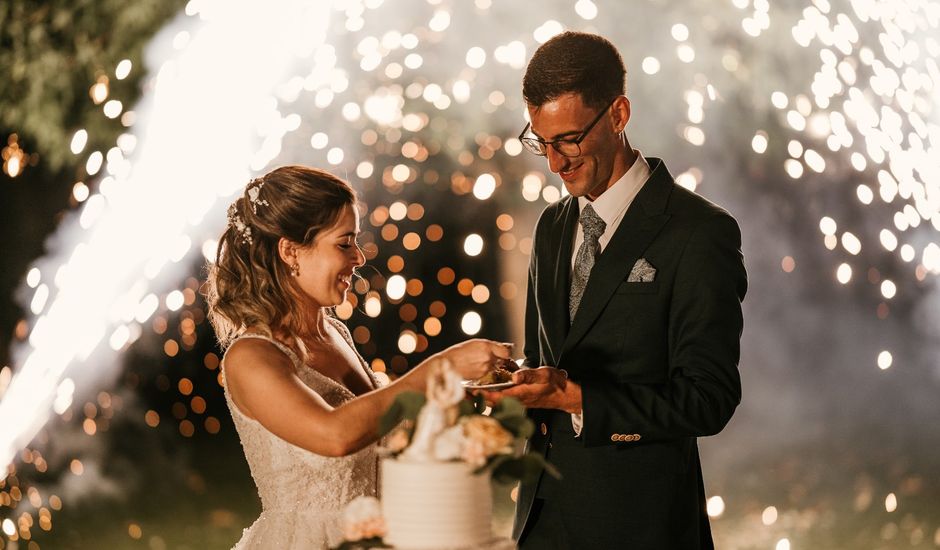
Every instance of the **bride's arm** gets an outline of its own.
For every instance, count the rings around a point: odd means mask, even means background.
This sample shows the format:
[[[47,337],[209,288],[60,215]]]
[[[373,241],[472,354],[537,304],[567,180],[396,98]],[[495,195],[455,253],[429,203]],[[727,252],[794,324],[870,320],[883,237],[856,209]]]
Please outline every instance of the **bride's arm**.
[[[433,356],[387,386],[360,396],[334,409],[297,377],[289,359],[268,342],[256,339],[246,339],[234,344],[225,357],[225,380],[233,400],[242,413],[256,420],[275,435],[288,442],[324,456],[344,456],[361,449],[378,439],[378,420],[391,404],[397,394],[407,390],[423,391],[430,362],[446,357],[456,364],[461,375],[467,378],[476,378],[486,373],[495,357],[508,357],[508,351],[504,345],[484,340],[467,341]]]

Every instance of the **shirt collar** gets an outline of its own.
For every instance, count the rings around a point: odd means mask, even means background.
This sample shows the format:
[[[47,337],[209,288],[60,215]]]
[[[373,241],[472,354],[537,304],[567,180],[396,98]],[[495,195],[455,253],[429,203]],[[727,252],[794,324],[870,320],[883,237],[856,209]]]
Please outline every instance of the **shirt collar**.
[[[636,160],[624,175],[592,202],[584,196],[578,197],[579,212],[589,203],[609,228],[613,223],[629,206],[651,174],[649,164],[638,150],[634,150],[637,156]]]

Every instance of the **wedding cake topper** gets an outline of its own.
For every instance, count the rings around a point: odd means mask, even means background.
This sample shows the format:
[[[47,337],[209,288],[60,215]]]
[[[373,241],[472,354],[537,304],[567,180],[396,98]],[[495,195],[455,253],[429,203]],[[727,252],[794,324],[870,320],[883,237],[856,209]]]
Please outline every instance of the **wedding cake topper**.
[[[502,482],[515,482],[522,478],[535,479],[545,468],[554,477],[558,472],[545,462],[542,456],[537,454],[518,454],[516,447],[535,430],[532,420],[526,417],[525,409],[517,399],[504,398],[490,409],[479,395],[468,396],[462,380],[447,360],[431,367],[425,394],[414,392],[404,392],[398,395],[389,409],[380,420],[379,433],[386,435],[383,452],[391,458],[410,463],[463,462],[473,467],[476,473],[492,472],[493,479]]]
[[[415,429],[410,445],[402,454],[403,459],[422,462],[428,462],[438,460],[449,460],[457,457],[448,455],[445,448],[439,453],[437,443],[445,432],[456,422],[458,415],[457,405],[464,399],[465,395],[461,377],[452,368],[446,359],[433,367],[429,375],[426,394],[427,400],[417,417]]]

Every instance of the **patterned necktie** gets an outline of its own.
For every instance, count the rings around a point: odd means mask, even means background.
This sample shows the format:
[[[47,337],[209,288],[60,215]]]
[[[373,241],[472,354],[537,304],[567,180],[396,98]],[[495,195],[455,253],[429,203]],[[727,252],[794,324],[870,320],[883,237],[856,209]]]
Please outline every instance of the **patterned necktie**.
[[[580,215],[579,222],[582,226],[584,239],[577,252],[569,295],[569,322],[573,322],[592,269],[596,259],[600,252],[600,246],[599,239],[606,229],[606,223],[597,214],[589,203],[583,209]]]

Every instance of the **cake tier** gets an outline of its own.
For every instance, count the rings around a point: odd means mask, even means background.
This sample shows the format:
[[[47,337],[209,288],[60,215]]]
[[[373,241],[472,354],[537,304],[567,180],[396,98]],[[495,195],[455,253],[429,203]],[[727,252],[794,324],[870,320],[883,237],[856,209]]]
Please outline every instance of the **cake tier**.
[[[492,502],[490,478],[489,473],[474,475],[470,466],[461,462],[433,463],[408,462],[385,458],[382,462],[381,500],[388,531],[385,541],[395,547],[414,549],[430,549],[472,547],[484,544],[492,540],[491,528]]]

